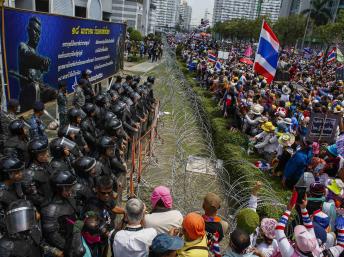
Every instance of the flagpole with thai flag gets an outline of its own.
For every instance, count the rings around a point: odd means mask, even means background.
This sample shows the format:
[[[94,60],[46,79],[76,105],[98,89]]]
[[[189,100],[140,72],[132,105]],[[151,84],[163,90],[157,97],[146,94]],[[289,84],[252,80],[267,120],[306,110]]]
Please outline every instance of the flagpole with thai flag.
[[[336,48],[335,46],[329,53],[327,59],[327,63],[330,63],[336,60],[336,51],[337,53]]]
[[[278,62],[279,54],[279,48],[280,46],[278,38],[276,36],[265,20],[263,20],[262,28],[256,53],[254,64],[254,71],[259,74],[265,77],[269,85],[272,82],[275,76]]]

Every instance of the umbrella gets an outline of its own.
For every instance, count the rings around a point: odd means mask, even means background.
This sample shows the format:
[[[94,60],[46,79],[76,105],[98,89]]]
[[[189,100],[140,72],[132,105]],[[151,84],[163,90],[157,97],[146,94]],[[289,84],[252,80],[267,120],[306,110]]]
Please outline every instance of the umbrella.
[[[240,61],[240,62],[250,65],[254,64],[253,63],[253,61],[251,59],[247,58],[243,57],[245,58],[241,58]]]

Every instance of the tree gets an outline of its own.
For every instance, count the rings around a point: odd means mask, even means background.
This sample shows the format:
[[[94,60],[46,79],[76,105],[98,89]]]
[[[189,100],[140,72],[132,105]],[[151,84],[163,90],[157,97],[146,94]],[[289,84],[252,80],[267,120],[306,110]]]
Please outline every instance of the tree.
[[[283,48],[288,45],[290,46],[295,44],[298,39],[302,38],[303,34],[304,34],[306,19],[304,16],[300,15],[291,15],[293,16],[284,17],[280,17],[273,25],[273,30],[276,34],[281,44],[282,49]]]
[[[326,24],[331,18],[331,11],[327,6],[327,2],[328,4],[329,0],[315,0],[311,1],[311,7],[308,9],[306,9],[301,13],[304,14],[310,15],[310,17],[314,22],[316,26],[318,26]]]
[[[135,41],[142,41],[142,37],[141,33],[137,30],[133,29],[134,30],[130,30],[132,31],[128,33],[130,33],[130,40]]]

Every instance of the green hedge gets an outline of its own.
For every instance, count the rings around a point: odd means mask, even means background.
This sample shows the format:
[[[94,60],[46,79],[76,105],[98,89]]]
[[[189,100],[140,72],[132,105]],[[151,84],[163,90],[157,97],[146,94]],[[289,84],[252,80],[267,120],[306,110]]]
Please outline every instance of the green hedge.
[[[268,180],[273,188],[276,192],[276,199],[286,204],[290,196],[290,192],[282,189],[280,179],[276,178],[273,178],[254,167],[253,163],[260,158],[256,156],[247,156],[247,155],[244,149],[247,149],[248,143],[248,136],[240,132],[233,132],[228,129],[229,127],[230,120],[222,117],[220,110],[209,91],[198,86],[192,73],[190,73],[183,63],[179,61],[179,65],[186,79],[193,90],[198,96],[203,106],[212,129],[213,138],[217,157],[224,161],[226,170],[229,172],[230,180],[233,181],[247,175],[249,181]],[[279,218],[281,214],[281,209],[274,206],[265,205],[257,208],[261,217],[272,217]],[[242,184],[243,187],[251,187],[254,185]]]

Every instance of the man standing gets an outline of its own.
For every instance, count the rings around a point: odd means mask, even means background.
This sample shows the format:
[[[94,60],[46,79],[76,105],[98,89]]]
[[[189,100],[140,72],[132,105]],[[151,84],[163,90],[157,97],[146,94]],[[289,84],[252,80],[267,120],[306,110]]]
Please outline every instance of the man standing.
[[[67,86],[66,82],[62,81],[63,82],[59,82],[58,87],[58,96],[57,98],[58,112],[60,127],[62,127],[66,125],[67,123],[67,101],[66,90]]]
[[[48,142],[48,137],[45,131],[45,126],[42,121],[41,118],[41,117],[44,113],[45,106],[41,101],[35,103],[33,109],[34,113],[28,122],[30,126],[30,138],[33,139],[40,139],[44,140]]]
[[[83,89],[85,97],[85,101],[88,102],[92,102],[95,95],[95,90],[93,90],[92,86],[89,79],[92,72],[91,70],[87,69],[82,72],[82,80],[85,80],[83,87]],[[95,88],[96,90],[96,85]],[[100,90],[99,91],[100,93]]]
[[[85,104],[86,100],[84,92],[83,87],[86,83],[86,80],[82,79],[81,78],[78,82],[78,84],[75,88],[73,99],[73,104],[76,108],[81,109]]]
[[[37,53],[37,48],[40,40],[41,30],[41,21],[36,17],[31,17],[27,28],[28,38],[28,42],[21,42],[19,46],[18,53],[19,61],[18,59],[19,67],[20,83],[21,87],[19,99],[22,113],[32,108],[35,102],[41,100],[44,102],[52,99],[56,97],[56,91],[44,85],[43,76],[49,69],[51,62],[49,58],[42,56]]]

